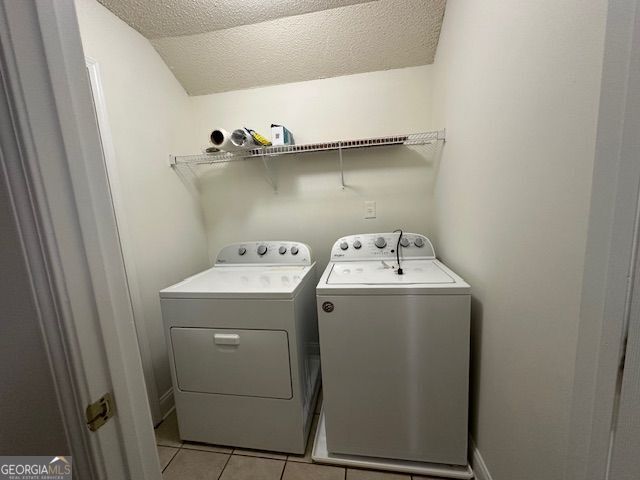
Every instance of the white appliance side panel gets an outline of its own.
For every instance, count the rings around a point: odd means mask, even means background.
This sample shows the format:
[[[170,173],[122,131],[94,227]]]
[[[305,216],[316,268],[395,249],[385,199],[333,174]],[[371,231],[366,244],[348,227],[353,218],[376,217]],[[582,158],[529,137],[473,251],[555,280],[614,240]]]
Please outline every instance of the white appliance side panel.
[[[329,452],[334,453],[463,465],[467,464],[469,347],[470,337],[470,295],[390,295],[368,296],[323,296],[318,294],[318,311],[327,441]],[[323,311],[324,301],[333,303],[333,312]]]
[[[294,303],[297,343],[296,351],[291,351],[292,372],[297,373],[299,378],[298,389],[303,406],[306,426],[310,428],[313,417],[314,401],[320,381],[320,357],[318,333],[315,286],[315,281],[311,280],[306,282],[296,298]],[[293,382],[295,388],[296,382]]]
[[[286,331],[230,329],[193,328],[170,328],[178,389],[188,392],[208,393],[288,399],[292,397],[288,339]]]

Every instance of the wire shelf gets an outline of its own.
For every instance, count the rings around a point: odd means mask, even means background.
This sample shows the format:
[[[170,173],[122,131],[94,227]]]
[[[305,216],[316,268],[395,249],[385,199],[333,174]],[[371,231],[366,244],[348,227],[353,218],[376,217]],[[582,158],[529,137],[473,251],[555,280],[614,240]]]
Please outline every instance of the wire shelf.
[[[445,130],[402,135],[380,137],[364,139],[344,140],[306,144],[263,147],[247,150],[231,152],[218,152],[210,154],[204,154],[181,156],[171,156],[171,166],[183,165],[213,164],[258,157],[274,156],[312,152],[333,151],[395,145],[423,145],[445,140]]]

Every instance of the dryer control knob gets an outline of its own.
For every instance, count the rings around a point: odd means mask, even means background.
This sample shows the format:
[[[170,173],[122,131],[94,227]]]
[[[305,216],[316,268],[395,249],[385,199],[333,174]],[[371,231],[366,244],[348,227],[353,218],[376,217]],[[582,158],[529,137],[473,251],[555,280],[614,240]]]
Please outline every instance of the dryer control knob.
[[[356,249],[360,249],[362,245],[360,241],[359,240],[355,240],[353,244],[353,247]]]
[[[400,245],[405,248],[409,246],[410,242],[409,241],[406,237],[403,237],[400,241]]]
[[[346,250],[348,249],[348,245],[347,242],[342,242],[340,245],[341,250]]]
[[[377,237],[375,241],[375,246],[382,249],[383,248],[387,245],[386,240],[382,237]]]
[[[282,255],[286,253],[287,249],[285,246],[281,246],[278,251]]]
[[[246,251],[247,251],[245,247],[241,247],[238,249],[238,253],[240,256],[245,255]]]
[[[424,245],[424,241],[421,237],[417,237],[414,241],[415,246],[418,247],[423,247]]]
[[[292,247],[291,247],[290,251],[292,255],[297,255],[299,251],[298,247],[294,246]]]
[[[257,249],[257,253],[261,256],[265,254],[267,251],[267,247],[264,245],[259,245]]]

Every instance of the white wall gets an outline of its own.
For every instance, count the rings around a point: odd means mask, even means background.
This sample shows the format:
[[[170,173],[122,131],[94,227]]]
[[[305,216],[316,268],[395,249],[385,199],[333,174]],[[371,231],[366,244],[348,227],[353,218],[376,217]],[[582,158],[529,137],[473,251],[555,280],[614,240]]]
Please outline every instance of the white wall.
[[[94,0],[77,0],[76,4],[85,54],[99,62],[119,174],[119,183],[126,216],[117,220],[126,223],[135,263],[134,267],[140,294],[142,312],[135,311],[138,320],[141,315],[148,337],[157,389],[161,396],[172,388],[158,296],[158,291],[208,266],[205,231],[198,199],[194,199],[175,173],[168,166],[169,153],[187,153],[193,151],[191,114],[188,96],[148,41],[138,33]]]
[[[437,242],[440,256],[473,286],[472,434],[494,480],[552,480],[561,478],[566,452],[593,161],[607,1],[559,2],[553,0],[505,2],[498,0],[471,2],[449,0],[436,59],[435,117],[448,131],[436,188]]]
[[[409,231],[432,234],[432,196],[437,162],[432,162],[421,148],[390,147],[379,149],[344,153],[346,189],[341,189],[337,153],[322,153],[280,157],[273,160],[279,190],[275,192],[267,181],[261,161],[257,159],[205,168],[201,186],[211,257],[225,244],[239,241],[265,239],[291,239],[309,243],[320,265],[319,274],[328,259],[330,248],[337,238],[346,234],[394,230],[401,227]],[[286,125],[293,133],[297,143],[420,132],[431,129],[431,98],[432,66],[422,66],[229,92],[191,98],[196,120],[196,131],[204,146],[212,129],[222,127],[229,130],[245,126],[269,136],[271,122]],[[364,200],[377,201],[377,218],[364,220]]]

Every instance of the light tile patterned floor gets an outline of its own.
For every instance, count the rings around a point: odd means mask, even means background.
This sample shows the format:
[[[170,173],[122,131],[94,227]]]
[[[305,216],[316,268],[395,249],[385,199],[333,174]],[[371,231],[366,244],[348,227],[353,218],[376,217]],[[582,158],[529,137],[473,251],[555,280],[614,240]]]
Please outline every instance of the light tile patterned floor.
[[[432,477],[422,477],[375,471],[337,467],[312,463],[311,452],[319,415],[318,404],[305,455],[290,455],[259,451],[241,449],[190,442],[182,442],[179,437],[175,412],[171,415],[156,428],[156,439],[164,480],[438,480]]]

